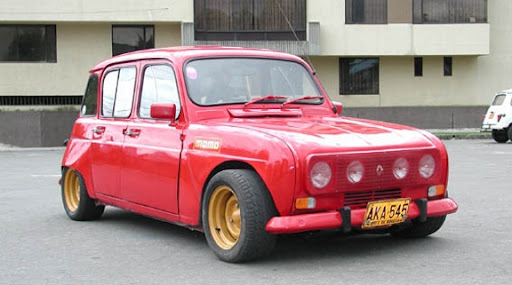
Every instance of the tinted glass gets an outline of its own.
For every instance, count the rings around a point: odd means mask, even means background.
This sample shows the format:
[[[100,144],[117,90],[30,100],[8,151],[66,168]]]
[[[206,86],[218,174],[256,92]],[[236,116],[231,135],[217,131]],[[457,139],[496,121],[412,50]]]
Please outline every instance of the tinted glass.
[[[346,23],[351,24],[351,23],[358,24],[382,24],[387,23],[387,0],[345,0]]]
[[[379,94],[379,58],[340,58],[340,94]]]
[[[502,105],[506,97],[506,95],[504,94],[499,94],[501,95],[497,95],[494,99],[492,103],[493,106],[497,106]]]
[[[421,57],[415,57],[414,60],[414,75],[417,77],[423,76],[423,58]]]
[[[84,116],[91,116],[96,115],[97,111],[97,100],[98,80],[98,76],[94,74],[90,76],[86,89],[81,109],[81,114]]]
[[[413,0],[413,13],[414,23],[483,23],[487,22],[487,0]]]
[[[151,104],[156,103],[172,103],[176,105],[176,118],[178,117],[181,109],[174,71],[171,66],[165,65],[152,65],[154,66],[149,66],[145,69],[144,74],[141,96],[141,102],[139,108],[139,116],[142,118],[150,118],[150,112]]]
[[[112,117],[113,115],[114,104],[115,96],[117,85],[117,81],[119,73],[119,69],[108,73],[104,78],[103,82],[102,101],[102,115],[105,117]]]
[[[21,61],[36,62],[40,61],[49,62],[56,62],[56,33],[54,25],[0,25],[0,61]]]
[[[121,118],[127,118],[131,113],[134,92],[136,73],[135,67],[127,67],[119,69],[120,71],[117,85],[117,89],[115,98],[114,117]]]
[[[269,95],[279,95],[288,96],[288,100],[305,96],[317,96],[321,94],[311,75],[304,66],[296,62],[268,59],[225,58],[221,59],[207,59],[191,61],[186,66],[185,75],[189,97],[195,103],[201,105],[211,105],[244,103],[258,97]],[[317,104],[323,101],[317,99],[313,101],[301,101],[301,103],[312,103]]]
[[[444,76],[452,76],[452,57],[444,57]]]
[[[114,56],[117,55],[128,52],[139,50],[154,48],[154,26],[112,26],[112,51]]]

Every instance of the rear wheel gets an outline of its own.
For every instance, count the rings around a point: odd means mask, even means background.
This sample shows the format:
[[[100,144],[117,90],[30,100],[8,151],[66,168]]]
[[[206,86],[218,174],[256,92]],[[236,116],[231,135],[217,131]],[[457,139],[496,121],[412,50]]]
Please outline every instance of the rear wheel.
[[[245,262],[269,254],[275,246],[276,236],[269,233],[265,230],[266,223],[277,213],[272,200],[264,184],[256,173],[250,170],[225,170],[216,174],[208,184],[202,204],[202,222],[207,242],[219,259],[229,262]]]
[[[512,126],[511,124],[508,128],[507,135],[508,133],[508,139],[512,141]]]
[[[96,205],[95,201],[90,198],[87,191],[83,178],[78,172],[70,168],[64,168],[62,176],[61,190],[63,205],[67,215],[73,220],[81,221],[98,219],[103,214],[104,210],[104,205]]]
[[[499,143],[505,143],[507,142],[509,138],[507,133],[507,129],[503,130],[492,130],[492,136],[495,141]],[[511,129],[509,128],[508,128],[509,130]],[[510,134],[510,131],[509,132]]]

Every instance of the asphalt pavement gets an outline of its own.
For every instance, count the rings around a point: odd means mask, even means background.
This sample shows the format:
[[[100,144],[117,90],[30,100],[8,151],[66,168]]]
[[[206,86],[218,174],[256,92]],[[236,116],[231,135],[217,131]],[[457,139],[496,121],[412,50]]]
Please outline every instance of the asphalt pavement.
[[[510,222],[512,199],[512,143],[498,144],[491,140],[445,140],[450,158],[449,194],[459,203],[459,212],[449,216],[440,231],[425,239],[396,239],[386,235],[361,235],[308,241],[292,236],[281,237],[272,255],[265,259],[245,264],[230,264],[218,261],[207,245],[202,233],[109,207],[100,220],[91,222],[75,222],[68,219],[62,207],[58,182],[63,148],[10,150],[0,152],[0,284],[231,284],[444,284],[509,284],[512,276],[512,228]]]

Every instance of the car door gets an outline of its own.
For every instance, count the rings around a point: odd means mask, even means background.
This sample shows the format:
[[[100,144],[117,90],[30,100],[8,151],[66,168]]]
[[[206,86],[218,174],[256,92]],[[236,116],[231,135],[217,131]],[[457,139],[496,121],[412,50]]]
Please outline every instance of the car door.
[[[175,103],[177,119],[181,112],[181,107],[174,69],[170,63],[165,62],[151,61],[142,64],[141,85],[138,103],[137,114],[138,118],[128,124],[122,154],[121,188],[123,199],[142,205],[172,213],[178,213],[177,193],[178,189],[178,177],[182,144],[181,138],[182,130],[179,120],[171,126],[169,120],[158,120],[150,117],[150,106],[154,103]]]
[[[95,192],[114,197],[120,197],[120,190],[119,186],[121,165],[122,161],[122,147],[125,137],[124,133],[128,124],[129,118],[132,111],[132,105],[136,80],[136,67],[133,65],[124,65],[107,70],[103,78],[102,87],[100,117],[93,129],[91,149],[91,169]]]

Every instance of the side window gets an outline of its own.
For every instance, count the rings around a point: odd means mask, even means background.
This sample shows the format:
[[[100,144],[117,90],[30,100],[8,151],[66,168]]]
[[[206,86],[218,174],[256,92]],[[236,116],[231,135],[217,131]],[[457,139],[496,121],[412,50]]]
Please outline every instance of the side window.
[[[98,79],[98,75],[94,74],[90,76],[86,89],[82,104],[81,111],[81,115],[84,116],[92,116],[96,115],[97,111],[97,99]]]
[[[102,116],[107,117],[112,117],[113,115],[114,103],[117,86],[117,81],[119,73],[119,69],[108,73],[104,78],[103,84],[102,99]]]
[[[151,118],[150,113],[150,108],[152,103],[172,103],[176,105],[176,118],[179,116],[181,107],[179,97],[174,71],[171,66],[162,64],[160,65],[152,65],[145,68],[142,85],[141,100],[139,108],[139,116],[142,118]]]
[[[134,89],[135,85],[136,71],[135,67],[124,67],[117,70],[111,71],[104,77],[102,95],[102,117],[109,117],[126,118],[130,116],[133,99]]]
[[[136,73],[135,67],[129,67],[125,68],[120,69],[116,94],[114,112],[114,117],[122,118],[126,118],[130,116],[131,111],[132,107],[135,83]]]

